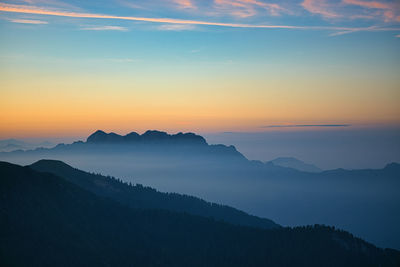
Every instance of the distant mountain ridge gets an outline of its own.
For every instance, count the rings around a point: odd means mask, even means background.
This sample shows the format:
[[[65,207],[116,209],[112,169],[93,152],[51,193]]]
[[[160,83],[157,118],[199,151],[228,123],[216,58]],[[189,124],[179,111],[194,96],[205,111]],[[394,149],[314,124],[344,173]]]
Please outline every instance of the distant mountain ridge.
[[[292,157],[279,157],[275,159],[268,162],[270,162],[277,166],[285,167],[295,169],[300,171],[309,172],[322,172],[322,169],[319,168],[312,164],[306,163],[296,158]]]
[[[126,135],[120,135],[112,132],[108,133],[98,130],[87,137],[86,141],[77,141],[70,144],[61,143],[51,148],[38,148],[24,151],[18,150],[7,152],[0,152],[0,159],[9,155],[13,155],[17,157],[22,154],[28,155],[45,154],[36,160],[50,158],[55,159],[55,154],[59,155],[67,153],[96,153],[96,155],[114,153],[135,153],[137,154],[144,153],[148,156],[152,153],[159,153],[167,155],[171,158],[179,157],[182,158],[194,158],[198,157],[207,158],[211,161],[217,158],[221,159],[223,158],[236,161],[247,161],[244,155],[239,152],[233,145],[228,146],[220,144],[216,145],[212,144],[208,144],[202,136],[192,133],[185,133],[169,134],[163,131],[149,130],[142,134],[132,132]]]
[[[135,132],[132,132],[126,135],[122,136],[112,132],[111,133],[107,133],[101,130],[97,130],[87,138],[86,142],[92,144],[103,144],[140,143],[173,144],[179,144],[202,145],[207,145],[206,140],[202,136],[191,133],[184,133],[180,132],[176,134],[169,134],[165,132],[154,130],[149,130],[141,135]]]
[[[16,139],[3,139],[5,140],[0,140],[0,152],[9,152],[17,150],[25,150],[34,149],[39,147],[43,147],[48,148],[55,146],[56,145],[52,143],[47,141],[39,143],[33,143],[20,140]]]

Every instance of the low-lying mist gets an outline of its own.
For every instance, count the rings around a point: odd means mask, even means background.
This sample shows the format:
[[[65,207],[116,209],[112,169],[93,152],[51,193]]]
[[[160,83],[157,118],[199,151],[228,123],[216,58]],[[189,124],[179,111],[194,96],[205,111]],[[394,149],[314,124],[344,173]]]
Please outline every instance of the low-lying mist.
[[[127,182],[137,183],[152,187],[164,192],[176,192],[196,196],[206,200],[232,206],[258,216],[269,218],[284,226],[293,226],[319,223],[339,227],[382,247],[400,248],[400,197],[398,193],[400,186],[399,166],[395,164],[381,170],[361,170],[357,171],[337,170],[314,173],[307,173],[256,161],[249,161],[232,147],[201,145],[161,145],[157,144],[135,145],[114,144],[110,145],[89,144],[81,142],[70,145],[60,145],[53,149],[41,149],[33,151],[8,153],[0,153],[0,159],[18,164],[27,165],[41,159],[56,159],[83,170],[117,177]]]

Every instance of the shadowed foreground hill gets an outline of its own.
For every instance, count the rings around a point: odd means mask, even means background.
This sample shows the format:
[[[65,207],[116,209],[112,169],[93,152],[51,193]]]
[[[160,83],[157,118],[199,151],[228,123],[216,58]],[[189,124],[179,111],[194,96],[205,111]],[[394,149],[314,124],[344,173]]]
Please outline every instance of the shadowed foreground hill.
[[[239,266],[398,266],[400,260],[398,251],[379,249],[347,233],[323,226],[292,228],[282,228],[274,230],[266,230],[232,225],[201,217],[165,211],[131,209],[107,198],[100,197],[53,174],[38,172],[31,168],[0,162],[0,254],[2,266]]]
[[[247,214],[246,213],[230,207],[207,202],[195,197],[173,193],[161,193],[149,187],[144,187],[140,185],[129,185],[111,177],[107,177],[100,175],[91,174],[77,169],[75,169],[61,161],[49,160],[41,160],[29,166],[38,171],[52,173],[93,193],[100,196],[108,197],[132,208],[141,209],[163,209],[172,211],[185,212],[206,217],[211,217],[217,220],[221,220],[229,223],[247,226],[258,227],[267,229],[281,227],[272,221]]]

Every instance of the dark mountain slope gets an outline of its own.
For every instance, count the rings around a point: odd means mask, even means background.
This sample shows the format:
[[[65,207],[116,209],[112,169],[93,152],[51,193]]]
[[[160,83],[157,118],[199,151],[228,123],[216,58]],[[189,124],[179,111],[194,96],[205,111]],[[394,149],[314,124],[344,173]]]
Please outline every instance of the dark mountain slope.
[[[54,175],[35,171],[30,168],[0,162],[0,242],[0,258],[3,266],[396,266],[400,263],[398,251],[379,249],[347,233],[323,226],[295,228],[284,228],[276,230],[261,230],[220,223],[200,217],[161,211],[141,211],[128,208],[108,199],[99,197]]]
[[[173,193],[162,193],[148,187],[144,187],[140,185],[129,185],[111,177],[107,177],[100,175],[91,174],[74,168],[60,161],[50,160],[41,160],[29,166],[34,170],[51,173],[77,185],[97,195],[108,197],[128,206],[133,208],[142,209],[162,209],[180,212],[186,212],[194,215],[198,215],[228,222],[233,224],[263,228],[267,229],[281,227],[272,221],[254,216],[249,215],[236,209],[230,207],[207,202],[195,197]]]

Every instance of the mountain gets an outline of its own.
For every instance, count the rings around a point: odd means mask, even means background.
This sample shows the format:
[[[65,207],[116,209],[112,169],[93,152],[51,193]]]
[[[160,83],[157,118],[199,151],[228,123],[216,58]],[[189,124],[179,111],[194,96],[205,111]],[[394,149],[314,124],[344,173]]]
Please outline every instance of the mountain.
[[[50,173],[38,172],[29,167],[23,167],[0,161],[0,237],[0,255],[3,266],[312,266],[398,266],[400,262],[400,255],[398,251],[378,248],[357,238],[346,232],[323,226],[314,226],[268,230],[232,225],[197,216],[159,210],[144,210],[132,209],[109,198],[101,197]]]
[[[132,132],[124,136],[119,135],[114,133],[105,133],[104,131],[98,130],[87,138],[87,143],[94,144],[131,143],[145,143],[168,144],[178,144],[201,145],[207,145],[206,140],[202,137],[193,133],[181,133],[171,135],[161,131],[151,130],[147,131],[141,135],[135,132]]]
[[[194,134],[170,134],[154,131],[142,134],[133,133],[123,136],[97,131],[85,141],[81,141],[70,144],[62,144],[50,149],[41,148],[29,151],[17,151],[6,153],[0,153],[0,160],[22,165],[28,165],[42,159],[53,159],[62,161],[81,170],[118,177],[127,182],[149,186],[163,192],[172,192],[199,197],[208,201],[233,206],[250,214],[271,219],[281,225],[292,226],[320,223],[332,225],[351,232],[378,246],[400,249],[400,217],[398,216],[400,208],[400,195],[397,190],[400,186],[400,171],[395,164],[381,169],[347,170],[340,169],[317,172],[306,172],[259,161],[247,160],[234,146],[210,145]],[[183,141],[182,135],[188,139],[197,141]],[[112,141],[103,141],[111,136]]]
[[[270,161],[272,163],[277,166],[285,167],[295,169],[300,171],[309,172],[321,172],[322,170],[315,166],[316,165],[306,163],[293,157],[280,157]]]
[[[26,149],[29,147],[30,149],[30,145],[27,143],[26,142],[14,139],[3,139],[5,140],[0,140],[0,151],[3,152],[8,152],[13,151],[19,149]]]
[[[100,175],[91,174],[74,168],[60,161],[50,160],[41,160],[29,166],[29,167],[35,170],[42,172],[52,173],[97,195],[110,198],[132,208],[141,209],[161,209],[192,214],[240,225],[256,227],[268,229],[281,227],[270,220],[249,215],[239,210],[227,206],[210,203],[195,197],[173,193],[161,193],[149,187],[144,187],[141,185],[130,185],[114,178]]]
[[[44,147],[49,148],[54,146],[55,145],[47,141],[46,142],[38,143],[29,143],[21,140],[13,139],[3,139],[5,140],[0,140],[0,152],[9,152],[17,150],[25,150],[34,149],[40,147]]]

